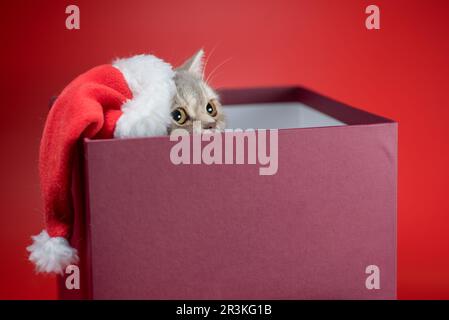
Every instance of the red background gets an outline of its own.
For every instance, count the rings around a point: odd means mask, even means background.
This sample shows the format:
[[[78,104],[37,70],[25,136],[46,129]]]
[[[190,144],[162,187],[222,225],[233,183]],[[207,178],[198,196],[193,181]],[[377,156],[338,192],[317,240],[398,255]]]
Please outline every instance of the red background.
[[[449,147],[449,110],[447,100],[449,89],[449,26],[448,21],[449,1],[378,0],[248,1],[111,1],[90,1],[2,1],[0,6],[1,22],[1,81],[2,95],[0,125],[0,173],[0,298],[57,298],[54,276],[35,275],[24,248],[30,243],[29,235],[38,233],[43,227],[37,175],[37,151],[50,97],[58,92],[74,77],[93,66],[111,61],[114,57],[146,52],[154,53],[175,65],[201,47],[211,54],[208,65],[208,73],[226,59],[231,59],[216,71],[212,83],[218,87],[260,86],[291,84],[301,84],[349,104],[399,121],[398,298],[449,298]],[[76,3],[81,9],[81,30],[70,31],[65,28],[65,6]],[[369,31],[365,28],[365,7],[375,3],[381,8],[381,30]]]

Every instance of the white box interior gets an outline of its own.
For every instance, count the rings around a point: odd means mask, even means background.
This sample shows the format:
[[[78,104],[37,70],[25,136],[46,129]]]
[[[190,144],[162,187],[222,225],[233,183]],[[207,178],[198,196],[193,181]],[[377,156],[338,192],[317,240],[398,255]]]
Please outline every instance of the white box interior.
[[[282,102],[278,103],[262,103],[250,104],[224,105],[224,111],[226,118],[226,127],[230,129],[246,129],[250,128],[255,129],[275,129],[298,128],[323,127],[332,126],[341,126],[346,124],[332,117],[299,102]]]

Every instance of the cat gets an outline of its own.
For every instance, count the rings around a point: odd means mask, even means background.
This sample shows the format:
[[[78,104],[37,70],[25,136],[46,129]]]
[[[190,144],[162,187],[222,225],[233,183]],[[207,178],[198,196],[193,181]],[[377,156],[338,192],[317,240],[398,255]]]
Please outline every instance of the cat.
[[[221,131],[225,129],[225,118],[218,94],[212,89],[204,78],[204,51],[201,49],[195,54],[180,66],[174,70],[175,72],[174,80],[176,87],[176,93],[173,99],[171,111],[172,122],[168,129],[169,133],[174,130],[180,128],[184,129],[190,133],[196,132],[199,133],[204,130]]]

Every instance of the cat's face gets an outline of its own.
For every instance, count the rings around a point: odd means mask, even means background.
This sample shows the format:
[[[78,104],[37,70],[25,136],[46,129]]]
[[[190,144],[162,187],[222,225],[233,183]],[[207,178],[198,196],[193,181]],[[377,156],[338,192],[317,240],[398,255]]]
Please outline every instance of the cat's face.
[[[171,110],[172,122],[168,132],[181,127],[191,133],[201,131],[206,129],[213,130],[223,130],[225,127],[225,119],[218,95],[215,92],[205,81],[203,77],[203,58],[204,52],[201,50],[188,60],[180,67],[175,70],[175,81],[177,92],[173,101]]]

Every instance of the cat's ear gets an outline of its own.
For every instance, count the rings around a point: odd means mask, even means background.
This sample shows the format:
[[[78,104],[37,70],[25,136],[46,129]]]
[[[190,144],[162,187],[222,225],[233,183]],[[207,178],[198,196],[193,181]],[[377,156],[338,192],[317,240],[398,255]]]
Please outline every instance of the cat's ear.
[[[203,49],[200,49],[200,50],[187,60],[179,67],[175,70],[183,70],[192,72],[201,77],[203,76],[204,60],[204,53]]]

